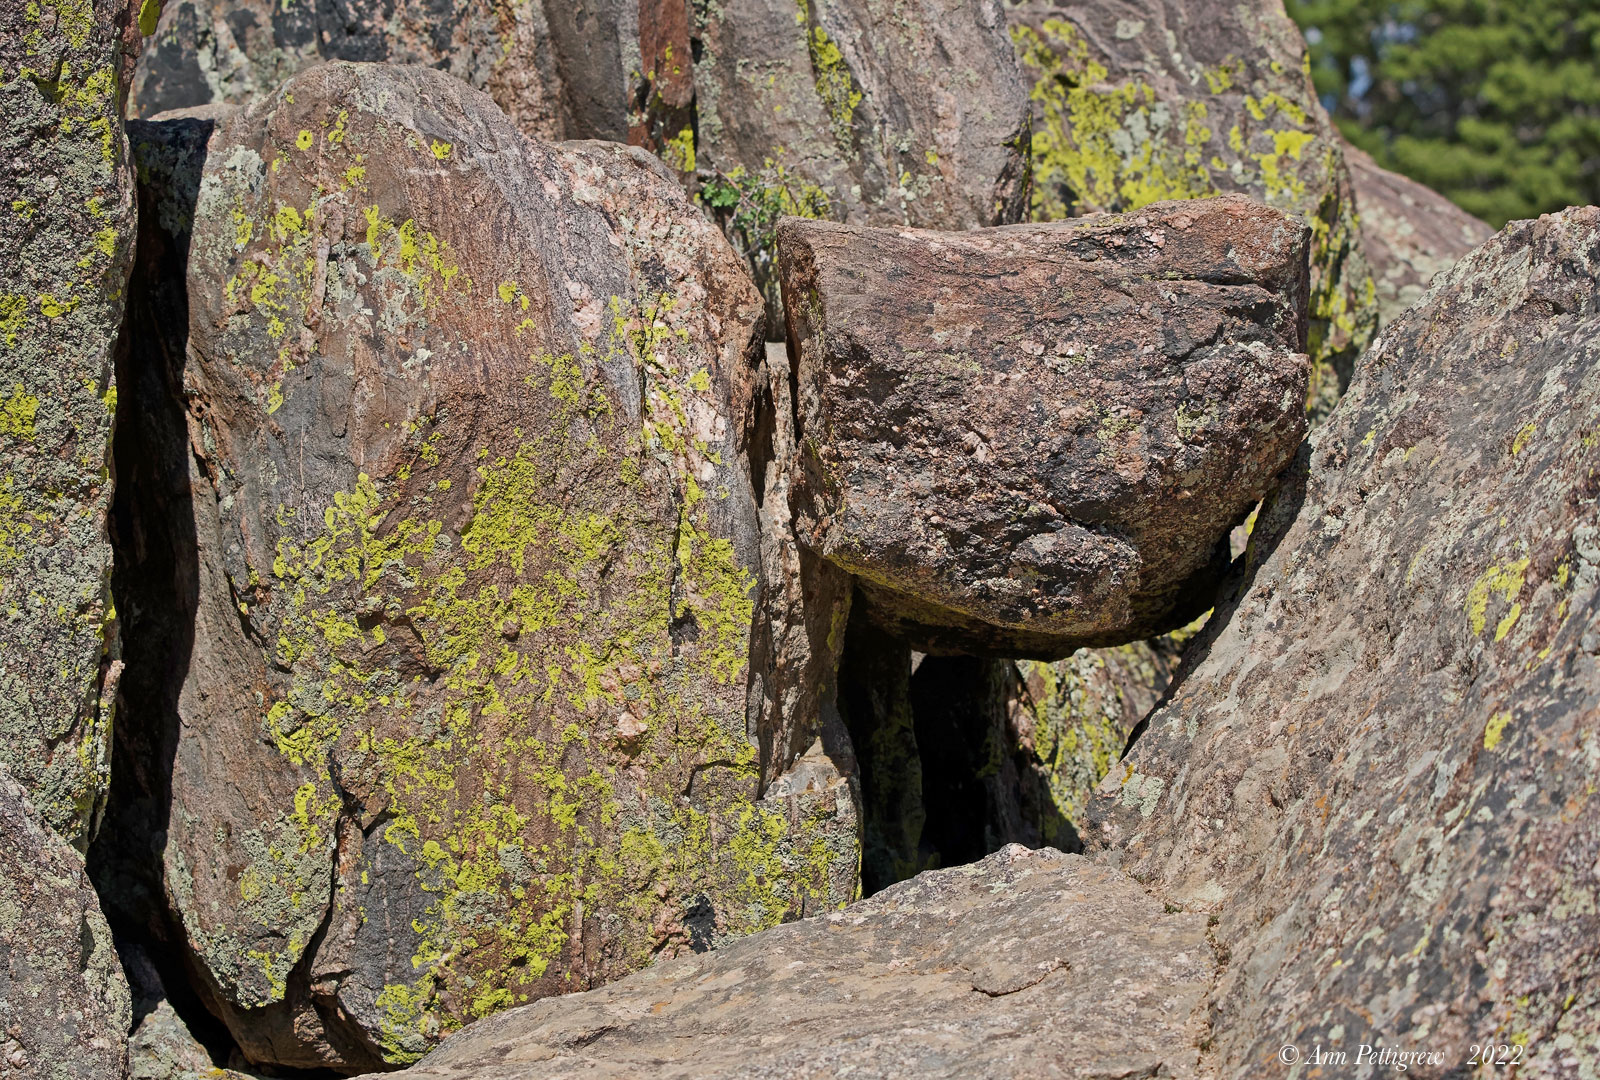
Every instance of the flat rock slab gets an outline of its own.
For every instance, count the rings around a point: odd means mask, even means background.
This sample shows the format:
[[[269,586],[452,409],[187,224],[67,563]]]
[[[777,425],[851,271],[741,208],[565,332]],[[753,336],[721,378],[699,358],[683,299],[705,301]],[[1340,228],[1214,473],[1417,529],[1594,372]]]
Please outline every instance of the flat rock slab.
[[[98,901],[84,871],[82,857],[44,821],[7,770],[0,765],[0,1076],[10,1080],[103,1080],[124,1075],[130,1019],[130,992]]]
[[[1204,1032],[1195,1011],[1209,984],[1214,964],[1203,915],[1167,912],[1132,879],[1077,856],[1011,845],[973,865],[924,873],[840,912],[779,927],[702,956],[665,962],[604,988],[503,1013],[462,1031],[406,1075],[417,1080],[597,1080],[610,1077],[697,1078],[1084,1077],[1191,1076]]]
[[[1423,301],[1382,332],[1289,486],[1256,522],[1254,580],[1234,611],[1219,611],[1197,664],[1096,797],[1086,841],[1111,849],[1130,872],[1181,903],[1215,908],[1219,941],[1235,958],[1217,984],[1215,1055],[1224,1076],[1267,1076],[1283,1044],[1356,1051],[1361,1043],[1443,1053],[1443,1062],[1420,1076],[1467,1075],[1471,1044],[1490,1038],[1526,1047],[1520,1076],[1579,1077],[1600,1073],[1600,1003],[1594,978],[1600,911],[1600,532],[1595,509],[1600,479],[1600,211],[1591,206],[1512,225],[1437,279]]]
[[[1238,195],[1209,200],[1158,204],[1134,214],[958,233],[874,229],[791,219],[780,226],[780,254],[800,421],[796,522],[802,542],[859,578],[878,619],[922,651],[1058,657],[1082,646],[1118,644],[1174,629],[1210,606],[1209,589],[1228,532],[1270,487],[1304,435],[1306,259],[1308,230],[1301,222]]]

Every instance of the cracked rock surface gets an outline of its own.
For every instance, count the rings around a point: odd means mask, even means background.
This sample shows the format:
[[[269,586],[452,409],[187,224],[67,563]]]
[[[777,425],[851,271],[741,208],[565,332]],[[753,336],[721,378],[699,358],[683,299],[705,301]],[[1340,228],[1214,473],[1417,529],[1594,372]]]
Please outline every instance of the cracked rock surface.
[[[73,4],[7,3],[0,11],[0,287],[0,756],[46,820],[80,850],[86,848],[103,807],[109,781],[111,704],[118,674],[115,613],[109,601],[111,550],[105,532],[110,495],[109,446],[117,393],[112,376],[112,350],[122,319],[134,233],[133,182],[119,100],[138,40],[131,0],[98,0]]]
[[[994,1078],[1192,1076],[1203,1019],[1195,1013],[1209,985],[1214,965],[1203,915],[1167,912],[1131,878],[1075,855],[1011,845],[975,864],[923,873],[841,911],[769,930],[704,955],[665,962],[606,987],[501,1013],[455,1036],[407,1074],[417,1080],[592,1080],[627,1077],[684,1078],[981,1077]]]

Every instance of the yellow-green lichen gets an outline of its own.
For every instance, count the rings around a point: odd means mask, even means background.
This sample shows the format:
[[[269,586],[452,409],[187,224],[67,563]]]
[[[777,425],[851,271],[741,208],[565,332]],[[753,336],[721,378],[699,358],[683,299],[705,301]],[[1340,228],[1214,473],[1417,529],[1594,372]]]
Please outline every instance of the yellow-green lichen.
[[[1523,586],[1524,576],[1531,560],[1525,558],[1492,565],[1476,579],[1468,592],[1464,608],[1474,635],[1482,635],[1487,624],[1487,610],[1490,599],[1497,594],[1509,603],[1513,602]],[[1497,631],[1496,641],[1503,638],[1520,613],[1520,605],[1514,605]]]
[[[1087,43],[1069,21],[1047,18],[1039,30],[1018,24],[1011,31],[1019,58],[1033,79],[1031,96],[1042,117],[1033,132],[1034,217],[1043,221],[1067,217],[1081,209],[1133,210],[1158,200],[1207,197],[1219,191],[1204,160],[1203,148],[1212,137],[1205,101],[1186,102],[1176,109],[1147,84],[1135,79],[1116,86],[1107,84],[1108,69],[1092,57]],[[1063,202],[1062,190],[1070,191],[1074,204]]]
[[[473,1016],[526,1000],[560,966],[579,911],[644,910],[625,939],[635,967],[660,946],[651,931],[659,901],[640,879],[658,881],[674,895],[717,895],[730,933],[755,929],[783,918],[804,895],[826,896],[832,862],[819,821],[793,823],[753,802],[759,765],[740,707],[756,582],[728,539],[713,531],[713,504],[728,492],[704,490],[691,470],[661,461],[719,460],[691,420],[690,396],[714,391],[673,317],[677,304],[662,297],[630,305],[615,300],[609,339],[571,354],[532,353],[524,382],[550,412],[537,432],[516,430],[499,456],[475,445],[445,454],[449,434],[434,417],[413,426],[410,460],[387,479],[361,474],[315,514],[316,531],[298,536],[285,506],[270,579],[272,602],[250,613],[275,643],[274,663],[292,676],[266,713],[266,735],[289,762],[325,776],[328,762],[355,758],[378,779],[388,819],[374,838],[410,859],[427,908],[413,923],[412,977],[386,986],[379,998],[385,1054],[394,1063],[415,1060],[437,1034]],[[630,430],[595,375],[607,357],[626,358],[646,375],[645,418]],[[470,460],[471,513],[457,531],[407,492],[449,490],[443,472]],[[614,490],[572,488],[581,461],[613,469]],[[650,492],[665,479],[679,488],[677,521],[660,522]],[[473,986],[462,1016],[442,1004],[453,973],[470,970]],[[697,767],[727,775],[685,802],[681,786]],[[623,822],[641,795],[641,776],[655,813]],[[523,291],[509,278],[495,290],[514,312]],[[333,793],[318,779],[305,803],[320,807]],[[613,732],[632,732],[629,755],[615,753]],[[675,627],[694,627],[692,646],[675,645]],[[320,838],[325,827],[308,815],[301,832]],[[574,424],[596,433],[574,445]]]

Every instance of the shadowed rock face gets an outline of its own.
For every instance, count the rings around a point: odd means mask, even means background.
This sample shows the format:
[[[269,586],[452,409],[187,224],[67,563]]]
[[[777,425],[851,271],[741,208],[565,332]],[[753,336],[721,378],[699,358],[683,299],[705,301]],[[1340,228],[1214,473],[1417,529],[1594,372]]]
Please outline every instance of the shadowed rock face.
[[[1117,3],[1059,4],[1046,0],[1024,0],[1007,7],[1011,33],[1032,97],[1033,213],[1037,219],[1055,219],[1099,211],[1129,211],[1155,201],[1242,192],[1311,224],[1308,352],[1313,363],[1308,404],[1319,417],[1331,408],[1374,329],[1376,316],[1369,271],[1359,249],[1355,202],[1342,155],[1343,143],[1317,100],[1309,75],[1305,43],[1278,0],[1121,0]]]
[[[112,416],[117,401],[110,361],[122,316],[133,234],[133,183],[119,109],[125,62],[136,52],[137,34],[127,0],[75,4],[7,3],[0,20],[0,187],[0,344],[0,763],[8,764],[46,820],[82,850],[103,805],[108,781],[110,709],[117,673],[114,614],[108,602],[111,551],[104,532],[111,487],[107,469]]]
[[[781,226],[780,243],[791,346],[798,358],[801,473],[797,525],[802,542],[858,578],[874,618],[921,651],[1059,657],[1078,647],[1135,640],[1181,625],[1209,605],[1208,589],[1228,531],[1269,488],[1303,436],[1305,226],[1241,197],[1159,205],[1123,217],[952,234],[867,229],[795,220]]]
[[[169,474],[130,469],[162,494],[133,502],[126,536],[151,538],[172,506],[191,508],[173,544],[174,581],[129,581],[140,610],[190,611],[192,646],[173,645],[178,687],[147,687],[125,709],[161,737],[171,764],[162,852],[166,894],[208,1001],[253,1061],[363,1068],[412,1060],[467,1018],[619,976],[652,960],[843,903],[854,894],[858,849],[851,791],[822,746],[819,696],[833,666],[826,591],[811,594],[821,627],[807,627],[784,592],[811,579],[796,551],[763,541],[757,519],[778,488],[776,474],[748,475],[752,433],[789,445],[761,354],[761,303],[734,251],[650,156],[615,144],[543,144],[520,135],[487,97],[432,69],[333,64],[306,72],[202,141],[193,122],[152,126],[141,159],[153,185],[170,184],[150,228],[187,236],[187,343],[151,338],[130,365],[181,365],[180,433],[154,431],[140,445],[188,444]]]
[[[1489,1032],[1526,1046],[1532,1076],[1579,1076],[1600,1066],[1600,1009],[1592,972],[1600,927],[1600,819],[1593,802],[1600,785],[1600,540],[1594,506],[1600,491],[1600,209],[1589,207],[1512,225],[1438,278],[1424,300],[1386,329],[1363,360],[1349,391],[1255,531],[1253,582],[1198,646],[1203,657],[1097,796],[1086,840],[1176,901],[1218,911],[1217,937],[1235,959],[1219,982],[1214,1005],[1217,1061],[1223,1075],[1256,1076],[1283,1044],[1404,1045],[1451,1050],[1445,1067],[1464,1070],[1469,1046]]]
[[[475,0],[167,0],[156,31],[139,64],[130,97],[130,112],[146,118],[165,111],[218,103],[243,104],[270,93],[303,68],[327,59],[435,65],[491,95],[524,131],[550,138],[566,137],[569,117],[564,113],[563,80],[551,49],[551,30],[540,3],[496,4]],[[618,71],[615,92],[620,103],[625,88]]]
[[[929,872],[834,914],[776,928],[700,957],[669,961],[607,987],[497,1015],[454,1037],[408,1074],[420,1080],[530,1080],[559,1077],[754,1078],[908,1077],[965,1078],[1193,1076],[1201,1025],[1197,1012],[1214,967],[1203,915],[1164,912],[1132,879],[1073,855],[1010,846],[974,865]]]
[[[1423,296],[1433,278],[1494,234],[1493,229],[1427,187],[1378,166],[1368,154],[1347,144],[1344,149],[1360,215],[1362,249],[1370,265],[1376,289],[1380,325],[1388,325]]]
[[[84,873],[82,857],[40,817],[7,769],[0,765],[0,1076],[45,1080],[103,1080],[124,1075],[130,1019],[129,990],[96,895]]]

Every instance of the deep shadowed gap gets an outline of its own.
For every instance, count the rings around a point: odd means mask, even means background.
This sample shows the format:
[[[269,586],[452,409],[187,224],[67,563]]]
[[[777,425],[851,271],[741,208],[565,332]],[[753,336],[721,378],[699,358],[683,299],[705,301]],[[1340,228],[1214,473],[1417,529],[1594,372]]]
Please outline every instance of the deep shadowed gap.
[[[176,746],[177,697],[192,653],[198,575],[181,386],[189,307],[184,282],[188,236],[168,230],[179,221],[192,221],[195,188],[173,183],[162,198],[146,183],[138,187],[139,230],[125,316],[115,353],[117,400],[112,452],[115,486],[108,524],[114,552],[112,587],[125,665],[116,703],[110,791],[104,822],[88,853],[88,868],[117,941],[135,998],[135,1026],[165,996],[214,1059],[225,1062],[233,1045],[224,1027],[208,1014],[191,988],[165,902],[162,861],[170,803],[170,770]],[[208,120],[172,124],[173,148],[187,151],[199,168],[212,125]],[[154,126],[134,121],[129,126],[136,149]]]
[[[914,666],[909,644],[871,622],[866,603],[853,604],[839,672],[839,701],[860,769],[863,831],[862,886],[865,896],[926,869],[973,862],[1009,843],[1082,850],[1077,832],[1056,808],[1046,777],[1030,764],[1011,727],[1014,706],[1024,692],[1016,665],[1012,661],[964,656],[925,656]]]

